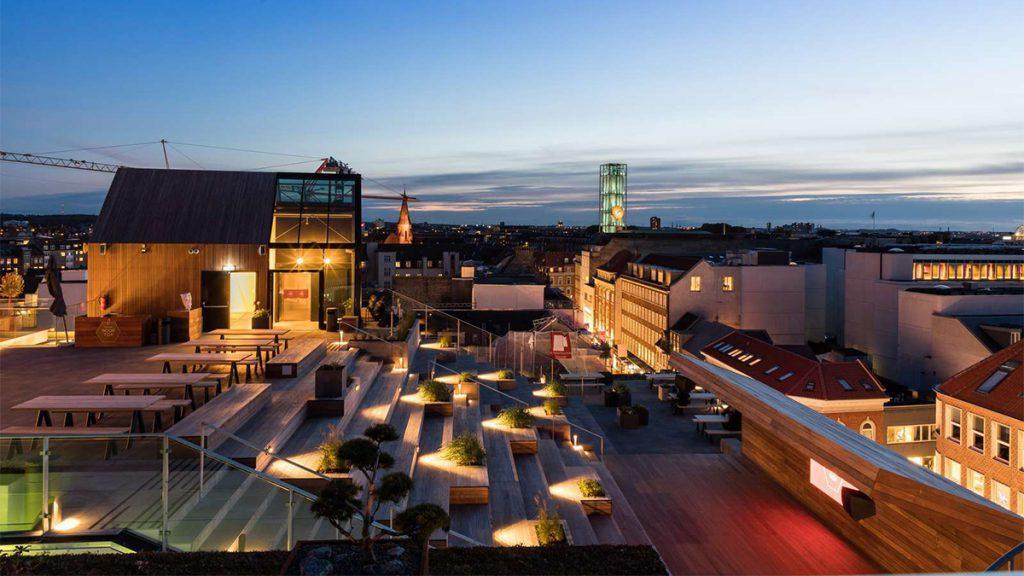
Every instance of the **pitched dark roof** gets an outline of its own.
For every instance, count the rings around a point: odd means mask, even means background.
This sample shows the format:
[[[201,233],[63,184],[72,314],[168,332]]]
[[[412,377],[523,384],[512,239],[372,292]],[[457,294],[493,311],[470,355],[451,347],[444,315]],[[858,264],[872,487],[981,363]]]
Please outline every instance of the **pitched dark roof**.
[[[1024,419],[1024,350],[1024,341],[1019,341],[956,374],[936,388],[937,392],[980,407],[1020,420]]]
[[[703,257],[697,256],[680,255],[657,253],[649,253],[639,260],[639,263],[644,264],[679,270],[684,272],[688,271],[701,261]]]
[[[596,269],[617,274],[621,274],[625,270],[628,263],[634,259],[634,255],[629,250],[620,250],[607,261]]]
[[[277,173],[119,168],[114,178],[92,233],[91,242],[124,243],[266,244],[270,241]]]

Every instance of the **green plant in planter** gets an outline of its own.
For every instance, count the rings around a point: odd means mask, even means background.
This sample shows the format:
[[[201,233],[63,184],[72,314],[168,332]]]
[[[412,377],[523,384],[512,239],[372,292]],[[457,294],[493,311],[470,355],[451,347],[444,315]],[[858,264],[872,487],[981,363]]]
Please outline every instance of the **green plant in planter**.
[[[421,548],[420,575],[428,575],[429,547],[429,540],[433,532],[440,529],[447,532],[450,528],[450,518],[444,509],[435,504],[423,503],[411,507],[398,514],[394,519],[394,527],[407,536]]]
[[[418,388],[418,392],[422,399],[428,402],[450,402],[452,399],[452,393],[445,383],[435,380],[427,380],[419,384]]]
[[[469,382],[473,381],[477,378],[477,374],[471,371],[464,371],[459,374],[459,382]]]
[[[438,340],[439,346],[442,348],[448,348],[452,347],[453,339],[451,335],[447,334],[442,334]]]
[[[257,302],[252,314],[252,318],[258,320],[263,320],[269,318],[269,311]]]
[[[577,485],[581,493],[584,498],[598,498],[605,497],[606,494],[600,482],[591,478],[585,478],[578,481]]]
[[[363,480],[360,485],[349,478],[332,480],[310,507],[315,516],[326,519],[340,532],[350,538],[359,542],[365,558],[376,563],[373,547],[374,543],[384,537],[385,533],[374,533],[373,524],[383,503],[398,503],[410,493],[414,481],[407,475],[400,472],[382,473],[394,465],[394,457],[382,449],[382,444],[401,438],[395,428],[387,424],[377,424],[366,429],[363,436],[344,441],[335,449],[335,457],[343,465],[362,474]],[[349,522],[358,513],[362,519],[357,528]]]
[[[543,388],[549,395],[554,396],[558,396],[563,397],[567,395],[567,389],[566,385],[562,382],[557,380],[549,383]]]
[[[341,473],[348,472],[349,468],[338,458],[338,450],[344,442],[342,435],[342,427],[332,424],[328,428],[324,434],[324,438],[319,446],[320,460],[316,470],[322,473]]]
[[[630,392],[629,387],[624,384],[620,383],[616,383],[611,386],[611,391],[620,394],[625,394]]]
[[[544,410],[547,415],[558,415],[562,413],[562,408],[557,400],[552,399],[548,399],[543,402],[543,406]]]
[[[514,371],[507,369],[498,370],[497,377],[500,380],[509,380],[515,378]]]
[[[453,439],[441,449],[441,456],[447,460],[451,461],[458,465],[466,466],[473,465],[482,465],[487,454],[475,434],[463,433]]]
[[[546,501],[537,496],[535,498],[538,508],[538,515],[536,527],[538,542],[541,546],[546,546],[562,544],[566,543],[566,537],[560,516],[556,512],[549,510],[548,505]]]
[[[533,425],[535,417],[526,408],[520,407],[511,407],[505,409],[500,412],[497,418],[498,422],[503,425],[510,428],[528,428]]]

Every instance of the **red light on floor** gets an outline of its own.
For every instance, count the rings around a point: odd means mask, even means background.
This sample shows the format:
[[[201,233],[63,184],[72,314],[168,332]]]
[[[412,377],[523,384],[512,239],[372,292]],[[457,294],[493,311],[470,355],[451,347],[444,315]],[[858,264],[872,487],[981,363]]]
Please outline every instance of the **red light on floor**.
[[[845,487],[856,490],[854,486],[843,479],[831,469],[825,467],[814,459],[810,459],[810,483],[827,495],[841,506],[843,505],[842,490]]]

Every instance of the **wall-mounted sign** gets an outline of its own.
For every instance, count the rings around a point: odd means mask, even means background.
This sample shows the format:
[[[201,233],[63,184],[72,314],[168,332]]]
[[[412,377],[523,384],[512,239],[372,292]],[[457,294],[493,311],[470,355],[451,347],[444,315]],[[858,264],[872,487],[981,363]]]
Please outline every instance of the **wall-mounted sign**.
[[[286,299],[305,299],[309,297],[309,289],[284,289],[282,292],[282,297]]]
[[[560,332],[550,332],[551,348],[551,356],[556,359],[567,359],[572,358],[572,353],[570,339],[568,333]]]
[[[843,479],[830,469],[821,464],[814,459],[810,459],[810,483],[820,490],[832,499],[842,506],[843,502],[842,492],[844,487],[853,490],[857,490],[854,486]]]
[[[120,330],[115,319],[107,317],[102,319],[96,330],[96,336],[99,342],[106,344],[111,344],[116,343],[120,334]]]

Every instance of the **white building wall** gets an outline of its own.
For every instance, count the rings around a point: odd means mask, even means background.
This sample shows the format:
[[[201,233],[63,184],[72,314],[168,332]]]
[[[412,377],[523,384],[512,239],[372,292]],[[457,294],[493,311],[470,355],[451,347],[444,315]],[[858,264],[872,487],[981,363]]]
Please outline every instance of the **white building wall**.
[[[805,300],[805,341],[821,342],[825,340],[826,327],[827,291],[827,275],[825,266],[821,264],[810,264],[799,266],[805,270],[804,288]]]
[[[537,310],[544,309],[544,286],[531,284],[473,284],[472,301],[473,309],[480,310]]]
[[[762,329],[767,331],[776,344],[805,344],[805,272],[798,266],[745,266],[738,268],[742,275],[740,298],[741,314],[740,329]]]

